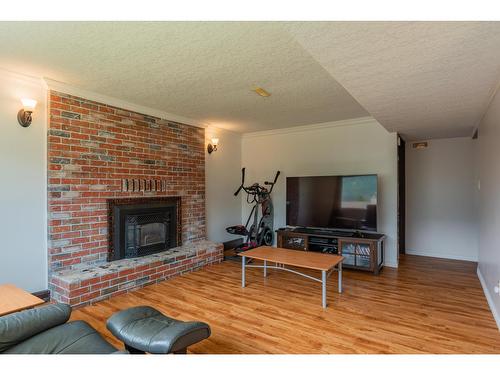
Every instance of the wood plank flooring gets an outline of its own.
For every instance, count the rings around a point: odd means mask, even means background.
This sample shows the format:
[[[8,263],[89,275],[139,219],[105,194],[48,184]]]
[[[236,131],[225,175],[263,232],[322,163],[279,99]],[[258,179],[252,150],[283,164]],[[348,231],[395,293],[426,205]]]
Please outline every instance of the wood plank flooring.
[[[109,341],[119,348],[124,346],[105,329],[105,320],[115,312],[135,305],[150,305],[175,318],[183,320],[199,320],[207,322],[212,327],[212,337],[191,347],[189,352],[214,354],[221,353],[500,353],[500,334],[488,306],[476,274],[476,263],[406,255],[400,261],[400,269],[384,268],[379,276],[355,271],[344,270],[344,294],[338,295],[336,273],[329,280],[328,309],[321,309],[321,285],[297,275],[276,270],[269,270],[265,280],[260,269],[247,269],[247,288],[241,289],[241,271],[239,263],[228,261],[80,309],[73,312],[72,319],[83,319],[100,331]],[[320,272],[310,271],[311,275],[318,277]]]

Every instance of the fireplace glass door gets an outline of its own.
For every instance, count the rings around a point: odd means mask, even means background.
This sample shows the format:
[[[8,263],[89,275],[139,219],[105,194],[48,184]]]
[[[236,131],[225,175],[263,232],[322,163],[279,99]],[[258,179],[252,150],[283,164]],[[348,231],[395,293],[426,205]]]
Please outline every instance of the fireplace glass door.
[[[138,257],[155,253],[170,247],[170,241],[168,229],[171,224],[171,215],[167,211],[155,214],[133,215],[127,215],[125,227],[126,234],[125,247],[125,258],[131,258]]]

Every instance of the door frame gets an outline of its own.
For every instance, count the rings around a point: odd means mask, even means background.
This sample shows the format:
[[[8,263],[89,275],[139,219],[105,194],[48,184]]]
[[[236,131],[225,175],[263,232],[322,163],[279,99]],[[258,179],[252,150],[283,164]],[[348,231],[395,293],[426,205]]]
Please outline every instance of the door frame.
[[[405,149],[406,143],[398,133],[397,143],[398,173],[398,204],[397,215],[398,237],[398,254],[405,254],[405,242],[406,220],[406,176],[405,153]]]

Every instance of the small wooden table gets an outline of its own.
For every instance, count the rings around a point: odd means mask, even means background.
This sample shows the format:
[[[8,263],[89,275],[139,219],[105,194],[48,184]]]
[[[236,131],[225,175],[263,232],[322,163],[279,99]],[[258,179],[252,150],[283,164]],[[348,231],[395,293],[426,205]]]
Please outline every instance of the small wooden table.
[[[45,301],[13,285],[9,284],[0,285],[0,316],[6,315],[15,312],[34,307],[41,304],[45,303]]]
[[[323,308],[327,308],[326,290],[327,278],[334,270],[338,270],[338,291],[342,294],[342,264],[344,257],[336,255],[309,252],[264,246],[239,253],[238,255],[242,257],[242,287],[244,288],[246,284],[245,279],[245,271],[247,267],[264,269],[264,277],[267,277],[267,269],[276,269],[291,272],[321,283],[322,285],[322,304]],[[316,278],[311,276],[285,267],[285,265],[321,271],[322,275],[322,279]],[[247,258],[260,260],[264,261],[264,265],[246,265]],[[274,266],[267,266],[268,261],[277,264]]]

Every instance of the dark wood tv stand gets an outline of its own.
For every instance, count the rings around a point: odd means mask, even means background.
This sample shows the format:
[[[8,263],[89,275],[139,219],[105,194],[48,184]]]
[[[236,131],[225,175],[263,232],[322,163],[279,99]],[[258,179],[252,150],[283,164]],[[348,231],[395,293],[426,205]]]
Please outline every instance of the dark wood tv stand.
[[[344,257],[343,267],[369,271],[377,275],[383,266],[384,256],[385,235],[377,233],[372,233],[353,231],[326,230],[307,228],[282,228],[277,231],[277,246],[283,248],[305,251],[312,251],[345,256]]]

